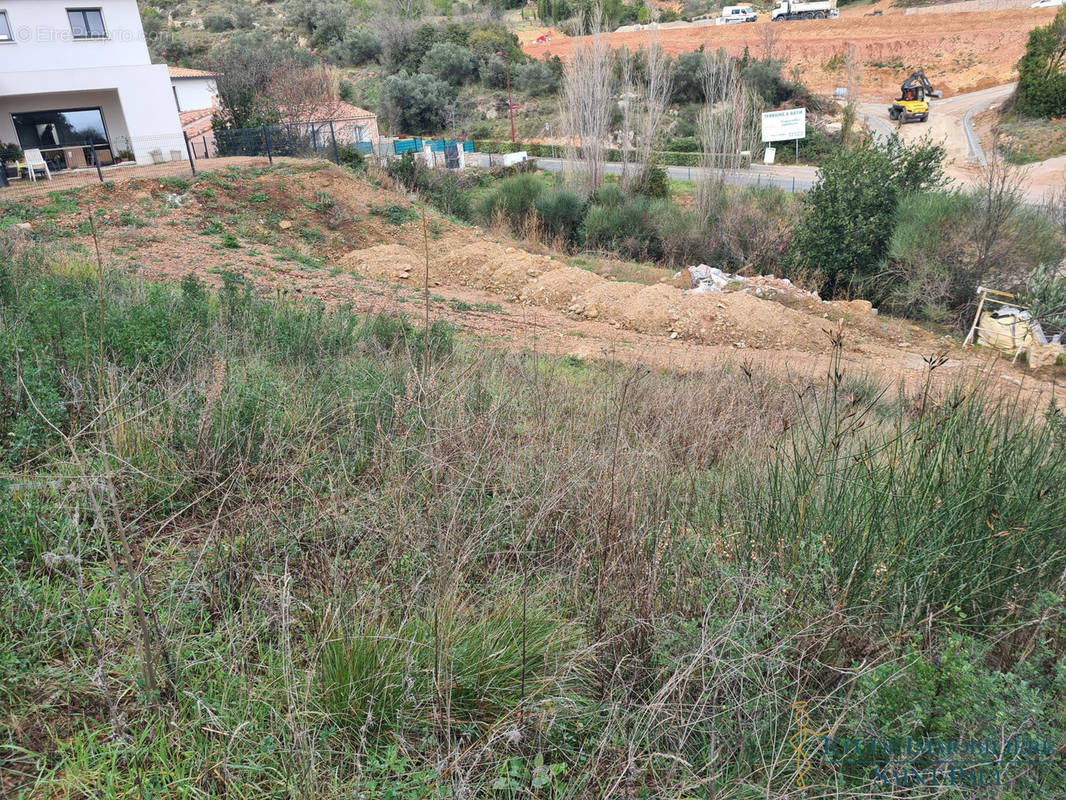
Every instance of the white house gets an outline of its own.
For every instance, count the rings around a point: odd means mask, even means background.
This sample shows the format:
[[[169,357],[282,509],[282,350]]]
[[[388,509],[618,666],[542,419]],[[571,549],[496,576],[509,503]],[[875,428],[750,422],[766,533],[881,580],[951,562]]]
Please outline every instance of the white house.
[[[184,139],[167,66],[151,64],[136,0],[0,0],[0,142],[17,142],[22,149],[39,148],[54,170],[91,166],[94,152],[103,166],[131,154],[139,164],[185,157]]]
[[[212,109],[215,104],[217,95],[216,74],[201,70],[172,66],[168,68],[172,88],[179,113],[205,109]]]

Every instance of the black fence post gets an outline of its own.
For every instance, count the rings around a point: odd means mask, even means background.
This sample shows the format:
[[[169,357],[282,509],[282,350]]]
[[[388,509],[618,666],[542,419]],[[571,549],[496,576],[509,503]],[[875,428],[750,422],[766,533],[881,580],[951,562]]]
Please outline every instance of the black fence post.
[[[265,141],[269,164],[273,165],[272,151],[270,135],[269,129],[263,125],[262,129]]]
[[[189,161],[192,174],[194,176],[196,175],[196,171],[192,149],[187,133],[183,131],[183,136]]]
[[[205,160],[209,158],[209,154],[208,147],[206,140],[206,133],[201,137],[204,150],[204,158]]]
[[[95,144],[90,142],[90,147],[92,155],[92,160],[98,174],[99,182],[104,183],[103,177],[97,154]]]
[[[340,165],[339,152],[334,127],[333,120],[329,120],[329,127],[331,135],[335,163],[339,166]]]

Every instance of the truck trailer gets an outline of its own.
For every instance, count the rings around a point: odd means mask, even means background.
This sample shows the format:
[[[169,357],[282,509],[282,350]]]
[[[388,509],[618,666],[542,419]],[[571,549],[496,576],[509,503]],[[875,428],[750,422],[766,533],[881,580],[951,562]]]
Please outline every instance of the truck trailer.
[[[811,2],[796,2],[792,0],[782,0],[776,2],[771,12],[771,21],[801,20],[835,18],[839,16],[837,9],[837,0],[815,0]]]

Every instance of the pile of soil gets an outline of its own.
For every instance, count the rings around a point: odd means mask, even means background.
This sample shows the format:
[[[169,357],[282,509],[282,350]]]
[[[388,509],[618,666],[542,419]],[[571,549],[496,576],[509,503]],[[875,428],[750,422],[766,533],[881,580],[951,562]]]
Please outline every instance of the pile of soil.
[[[684,282],[666,281],[650,285],[606,278],[589,270],[566,266],[561,260],[484,240],[444,237],[433,243],[439,253],[430,262],[430,285],[483,290],[531,306],[552,309],[638,333],[712,344],[729,344],[736,347],[768,347],[799,346],[820,349],[825,345],[820,333],[828,318],[865,317],[868,329],[875,316],[868,303],[824,303],[794,287],[765,298],[737,290],[698,294],[681,287],[691,285],[686,272]],[[425,258],[412,247],[388,243],[350,252],[337,261],[339,267],[369,277],[419,285],[424,281]],[[774,300],[788,301],[788,307]]]
[[[420,282],[424,279],[424,257],[420,258],[411,248],[396,244],[385,244],[351,252],[343,256],[336,262],[337,266],[345,270],[359,273],[364,276],[388,280],[409,280]]]

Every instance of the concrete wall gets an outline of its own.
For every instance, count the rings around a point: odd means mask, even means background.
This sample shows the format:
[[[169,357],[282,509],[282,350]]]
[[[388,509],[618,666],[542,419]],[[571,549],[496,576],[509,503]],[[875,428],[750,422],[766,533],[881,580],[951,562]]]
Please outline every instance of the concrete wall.
[[[185,111],[212,108],[217,92],[215,79],[202,77],[192,78],[171,78],[171,82],[177,99],[179,111]]]
[[[907,15],[921,14],[961,13],[984,12],[1003,10],[1028,9],[1035,0],[963,0],[958,2],[910,8],[904,9],[903,13]]]
[[[91,3],[72,2],[68,0],[3,0],[0,7],[6,10],[14,41],[0,44],[0,74],[7,78],[18,74],[50,70],[82,70],[97,67],[133,66],[150,64],[150,58],[135,0],[95,0]],[[97,7],[101,8],[107,39],[74,40],[66,11],[68,7]]]

